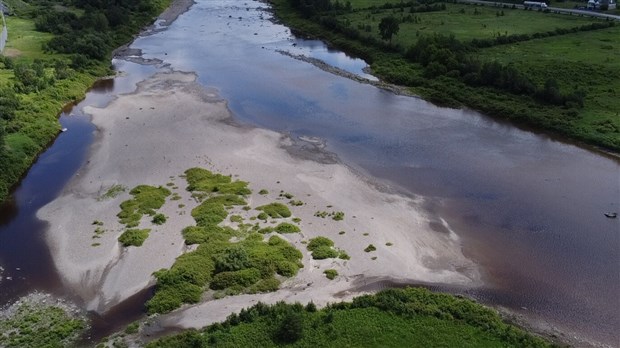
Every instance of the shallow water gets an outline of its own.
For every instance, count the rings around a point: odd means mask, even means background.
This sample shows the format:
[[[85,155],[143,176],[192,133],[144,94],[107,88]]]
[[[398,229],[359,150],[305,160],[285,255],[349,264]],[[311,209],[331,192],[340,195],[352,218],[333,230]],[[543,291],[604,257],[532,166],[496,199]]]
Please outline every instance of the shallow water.
[[[481,265],[488,288],[464,290],[488,303],[506,306],[526,315],[551,323],[583,337],[613,345],[619,341],[620,275],[620,221],[605,218],[603,212],[620,210],[620,162],[573,145],[515,128],[471,111],[440,108],[417,98],[399,96],[325,72],[309,64],[278,53],[280,49],[321,59],[340,68],[363,76],[364,64],[316,41],[307,41],[294,37],[286,27],[272,23],[263,3],[237,1],[213,0],[199,2],[166,30],[137,40],[132,46],[143,50],[145,58],[157,58],[177,70],[197,72],[201,85],[218,88],[238,121],[298,136],[319,137],[346,164],[386,182],[401,192],[426,196],[428,211],[444,218],[463,239],[465,253]],[[63,293],[51,269],[37,266],[50,263],[46,248],[39,238],[43,227],[34,217],[36,210],[56,195],[81,164],[91,141],[92,126],[79,113],[75,116],[60,118],[70,132],[63,133],[31,170],[16,192],[16,205],[6,210],[0,223],[0,261],[11,275],[19,266],[26,279],[19,286],[0,284],[0,304],[32,287]],[[117,78],[113,88],[103,93],[107,97],[133,89],[133,84],[151,74],[155,68],[120,61],[118,68],[129,71],[127,84]],[[81,102],[77,109],[96,102],[98,97]]]
[[[618,162],[581,148],[513,127],[471,111],[440,108],[416,98],[399,96],[325,72],[311,65],[280,54],[276,51],[289,46],[288,52],[319,58],[353,73],[362,74],[362,65],[317,41],[300,42],[288,29],[269,21],[269,13],[261,10],[258,2],[200,1],[166,31],[137,41],[146,58],[159,58],[179,70],[197,72],[202,85],[218,88],[238,120],[298,136],[311,136],[326,139],[328,150],[336,153],[345,163],[390,182],[399,189],[427,197],[429,210],[445,218],[464,240],[464,252],[483,266],[486,280],[494,292],[480,292],[484,300],[508,306],[529,315],[537,316],[570,330],[611,344],[618,341],[620,277],[620,237],[618,220],[606,219],[603,212],[619,210],[620,166]]]
[[[12,200],[0,207],[0,264],[4,269],[2,275],[3,279],[0,283],[0,307],[33,290],[46,291],[57,295],[71,297],[71,294],[66,294],[58,278],[43,237],[47,225],[36,218],[36,211],[59,195],[62,189],[76,173],[85,160],[89,147],[93,140],[94,125],[90,122],[90,118],[83,114],[82,109],[86,105],[103,107],[119,94],[133,91],[137,82],[156,70],[152,67],[121,61],[115,63],[118,69],[134,72],[118,78],[98,81],[87,94],[85,99],[76,105],[67,105],[60,114],[60,121],[62,128],[67,128],[66,132],[61,132],[48,149],[41,154],[32,167],[14,191]]]

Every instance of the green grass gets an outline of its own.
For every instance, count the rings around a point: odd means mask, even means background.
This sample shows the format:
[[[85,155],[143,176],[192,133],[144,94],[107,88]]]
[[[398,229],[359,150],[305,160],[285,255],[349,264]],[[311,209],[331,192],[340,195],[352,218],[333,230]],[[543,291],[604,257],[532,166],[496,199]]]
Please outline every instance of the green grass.
[[[191,192],[196,191],[208,193],[234,194],[237,195],[247,195],[252,192],[247,187],[248,183],[243,181],[232,180],[231,176],[227,176],[220,174],[215,174],[208,170],[201,168],[190,168],[185,173],[188,184],[187,190]]]
[[[326,237],[321,236],[310,239],[307,248],[311,253],[312,258],[317,260],[331,258],[336,258],[339,256],[339,252],[334,248],[334,242]]]
[[[556,37],[533,40],[516,45],[500,46],[482,50],[480,55],[488,59],[495,59],[502,62],[514,65],[527,72],[529,76],[541,83],[548,78],[555,78],[563,89],[572,88],[581,81],[589,81],[586,91],[585,106],[580,112],[577,120],[582,132],[586,133],[593,138],[599,138],[605,142],[620,148],[620,39],[620,25],[609,29],[587,32],[582,32]]]
[[[548,347],[552,345],[517,328],[503,322],[496,312],[467,300],[443,294],[436,294],[423,289],[408,288],[385,290],[377,294],[358,297],[351,303],[338,303],[317,311],[315,306],[307,305],[278,303],[270,306],[261,303],[230,316],[224,323],[217,323],[199,331],[191,330],[178,335],[163,338],[150,343],[147,347],[169,347],[174,348],[183,346],[204,347],[210,346],[225,347],[241,347],[245,346],[268,347],[440,347]]]
[[[126,191],[128,189],[123,185],[119,184],[115,184],[108,188],[105,193],[101,195],[98,199],[100,201],[114,198],[118,196],[122,193]]]
[[[167,220],[167,217],[163,214],[159,213],[159,214],[154,215],[152,220],[151,221],[153,224],[160,225],[164,224]]]
[[[27,300],[13,305],[10,311],[5,309],[5,313],[0,313],[0,347],[36,348],[41,347],[59,347],[72,346],[76,341],[80,332],[85,328],[85,322],[67,310],[59,307],[44,304],[31,303]]]
[[[118,241],[125,247],[133,246],[140,247],[148,237],[151,230],[149,229],[127,229],[119,236]]]
[[[43,44],[50,40],[53,36],[53,34],[36,32],[33,20],[10,16],[5,18],[7,23],[8,37],[7,44],[3,53],[6,55],[19,57],[26,60],[43,59],[51,57],[43,52]]]
[[[365,252],[369,252],[376,251],[376,247],[372,244],[369,244],[364,250]]]
[[[331,280],[335,279],[338,275],[338,274],[337,270],[333,269],[328,269],[323,272],[326,276],[327,278]]]
[[[276,232],[281,233],[294,233],[301,232],[301,229],[297,226],[293,224],[285,222],[278,224],[274,229]]]
[[[232,182],[229,177],[207,171],[200,168],[193,168],[185,172],[189,185],[188,190],[196,190],[208,192],[209,197],[191,211],[197,225],[184,228],[182,232],[186,245],[199,244],[194,251],[181,255],[170,269],[162,269],[154,274],[157,279],[155,294],[147,304],[148,313],[165,313],[177,308],[184,303],[195,303],[199,301],[204,291],[210,289],[216,291],[213,296],[217,298],[244,293],[267,292],[277,290],[281,282],[274,276],[293,277],[303,265],[301,252],[286,241],[274,235],[265,241],[261,233],[271,232],[275,228],[269,227],[261,229],[259,224],[239,224],[237,229],[227,226],[219,226],[228,216],[227,208],[235,206],[247,206],[243,196],[247,191],[245,182]],[[291,216],[287,207],[277,203],[258,208],[264,209],[265,220],[271,213],[274,217]],[[300,229],[296,226],[285,222],[275,227],[282,233],[291,233]],[[242,222],[244,218],[240,215],[232,215],[230,221]]]
[[[158,210],[165,203],[165,199],[172,193],[169,190],[161,186],[156,187],[145,185],[139,185],[130,191],[130,193],[134,198],[120,203],[121,211],[118,215],[120,222],[128,227],[137,227],[143,215],[147,214],[155,217],[157,208]]]
[[[400,24],[400,30],[393,38],[393,42],[407,47],[415,42],[419,36],[439,33],[445,35],[453,35],[458,39],[464,41],[471,41],[472,39],[493,38],[498,35],[530,34],[555,30],[557,28],[571,28],[597,21],[590,18],[520,10],[502,9],[485,6],[470,6],[462,4],[446,4],[447,8],[445,11],[418,13],[410,14],[419,18],[419,23],[404,22]],[[374,13],[367,11],[362,11],[338,17],[348,19],[353,27],[364,26],[371,23],[372,30],[368,33],[379,40],[378,22],[384,17],[394,14],[397,18],[409,16],[408,9],[403,13],[399,12],[395,13],[392,9]],[[503,11],[504,16],[497,17],[497,11]]]
[[[178,307],[183,303],[195,303],[199,301],[203,291],[208,287],[217,290],[224,290],[226,295],[232,295],[242,293],[253,293],[274,290],[275,274],[287,277],[294,276],[300,267],[301,253],[287,242],[276,236],[272,236],[268,241],[264,241],[261,234],[249,234],[242,240],[236,243],[229,242],[230,235],[221,233],[216,235],[211,235],[194,251],[180,256],[170,270],[161,270],[155,273],[157,283],[155,295],[147,304],[148,313],[163,313],[168,312]]]
[[[278,218],[287,218],[291,216],[291,212],[288,207],[280,203],[275,202],[269,204],[257,207],[254,209],[261,211],[266,214],[270,217],[275,219]]]

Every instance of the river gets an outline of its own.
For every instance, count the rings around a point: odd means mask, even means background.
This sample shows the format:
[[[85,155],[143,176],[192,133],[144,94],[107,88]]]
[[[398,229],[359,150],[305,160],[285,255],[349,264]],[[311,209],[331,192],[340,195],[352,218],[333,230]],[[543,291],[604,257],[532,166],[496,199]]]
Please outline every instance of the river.
[[[328,149],[349,166],[385,182],[404,193],[425,196],[428,211],[445,219],[462,238],[464,253],[481,265],[486,286],[482,289],[460,289],[486,303],[507,307],[531,320],[554,327],[580,339],[615,346],[620,339],[620,227],[618,219],[607,219],[603,212],[620,210],[620,161],[564,141],[520,129],[472,111],[437,107],[418,98],[398,95],[324,71],[312,65],[279,53],[305,54],[361,76],[366,63],[329,48],[319,41],[296,38],[287,27],[272,22],[266,4],[257,1],[201,0],[167,28],[136,40],[132,47],[142,49],[143,58],[162,61],[159,66],[141,65],[122,60],[114,61],[118,69],[127,72],[104,88],[96,87],[83,102],[60,118],[67,129],[39,159],[16,191],[14,203],[3,210],[0,222],[0,261],[11,281],[0,282],[0,304],[35,288],[62,295],[63,291],[52,269],[38,266],[50,258],[39,236],[46,229],[33,215],[39,207],[54,198],[86,159],[93,128],[80,110],[83,106],[108,102],[116,94],[131,91],[136,83],[162,68],[197,72],[200,84],[218,89],[238,121],[296,136],[310,136],[325,139]]]

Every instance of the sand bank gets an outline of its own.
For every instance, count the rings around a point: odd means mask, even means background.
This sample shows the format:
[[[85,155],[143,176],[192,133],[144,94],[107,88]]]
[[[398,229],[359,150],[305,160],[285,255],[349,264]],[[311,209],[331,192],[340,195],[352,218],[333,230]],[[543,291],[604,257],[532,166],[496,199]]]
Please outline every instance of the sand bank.
[[[259,301],[274,302],[281,300],[307,302],[311,300],[320,305],[347,297],[347,290],[369,277],[389,277],[393,279],[458,284],[478,283],[478,273],[474,264],[462,255],[457,236],[446,227],[444,232],[435,232],[429,225],[434,220],[419,209],[424,199],[391,193],[389,187],[363,177],[337,161],[313,139],[293,139],[272,131],[236,124],[225,104],[214,90],[205,90],[195,82],[195,74],[172,72],[158,74],[141,83],[135,93],[121,96],[104,109],[86,108],[97,128],[97,140],[92,146],[88,161],[66,188],[60,197],[40,210],[38,216],[51,224],[47,236],[55,264],[63,280],[86,304],[88,309],[104,312],[154,282],[152,272],[172,265],[176,257],[187,250],[181,235],[181,228],[195,224],[189,213],[197,204],[184,189],[187,183],[178,176],[189,168],[198,166],[248,181],[254,193],[246,200],[253,207],[274,201],[281,190],[294,195],[305,204],[291,209],[294,215],[302,219],[300,234],[289,234],[284,236],[304,253],[304,267],[297,276],[286,281],[280,291],[269,294],[235,296],[184,308],[161,318],[162,325],[196,327],[223,319],[230,313]],[[113,199],[100,199],[111,185],[122,185],[128,188],[141,184],[164,185],[169,182],[176,184],[182,200],[167,201],[161,211],[170,218],[164,225],[155,226],[144,218],[140,227],[154,229],[142,247],[123,248],[116,240],[123,230],[116,217],[120,203],[130,197],[126,192]],[[312,260],[302,242],[318,235],[329,237],[350,255],[351,259]],[[314,216],[316,211],[341,211],[346,214],[343,222]],[[324,276],[323,270],[335,268],[341,274],[332,282]],[[103,221],[101,237],[93,239],[94,220]],[[370,253],[363,250],[371,243],[378,249]],[[269,190],[269,195],[256,194],[262,188]]]

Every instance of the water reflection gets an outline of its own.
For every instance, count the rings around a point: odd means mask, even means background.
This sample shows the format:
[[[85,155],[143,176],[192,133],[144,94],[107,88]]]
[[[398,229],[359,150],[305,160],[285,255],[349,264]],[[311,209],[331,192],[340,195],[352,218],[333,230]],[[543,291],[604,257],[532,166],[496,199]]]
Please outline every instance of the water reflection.
[[[44,240],[45,224],[36,218],[37,210],[54,199],[83,163],[84,158],[93,139],[94,128],[88,116],[83,114],[82,108],[87,105],[101,107],[110,102],[116,95],[129,92],[135,89],[136,83],[155,71],[154,67],[146,66],[115,60],[117,70],[134,72],[116,79],[105,79],[97,82],[87,94],[85,99],[76,105],[67,105],[63,109],[59,119],[62,127],[68,130],[59,135],[46,151],[42,153],[14,192],[11,200],[0,208],[0,266],[4,268],[3,279],[0,283],[0,306],[10,302],[34,289],[60,295],[65,295],[61,286]]]
[[[520,130],[471,111],[440,108],[419,99],[399,96],[327,73],[311,65],[277,53],[275,48],[285,46],[292,50],[298,49],[335,64],[354,64],[315,41],[308,41],[292,36],[287,28],[268,21],[269,15],[255,2],[236,8],[227,1],[200,2],[165,32],[137,41],[147,57],[162,59],[176,69],[197,72],[201,84],[218,88],[238,120],[294,135],[320,137],[348,164],[410,192],[426,196],[429,208],[447,220],[463,237],[466,253],[484,266],[488,283],[503,295],[492,300],[519,309],[526,306],[528,315],[540,317],[576,332],[608,342],[617,342],[620,318],[615,309],[620,307],[620,273],[620,238],[618,221],[605,218],[601,212],[618,209],[620,193],[620,166],[617,162],[555,139]],[[191,35],[198,29],[205,35]]]

